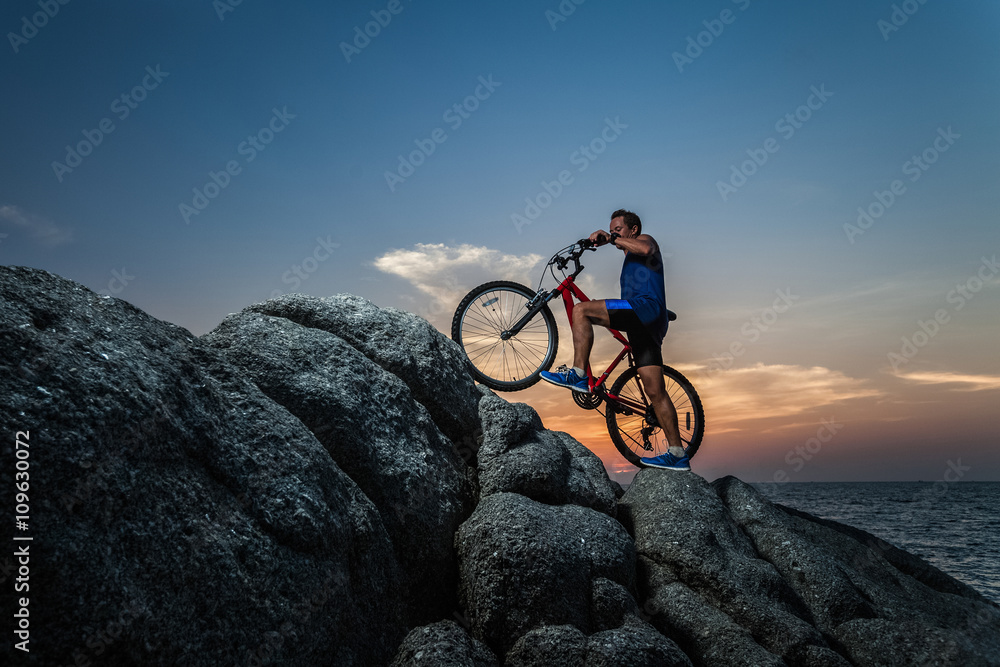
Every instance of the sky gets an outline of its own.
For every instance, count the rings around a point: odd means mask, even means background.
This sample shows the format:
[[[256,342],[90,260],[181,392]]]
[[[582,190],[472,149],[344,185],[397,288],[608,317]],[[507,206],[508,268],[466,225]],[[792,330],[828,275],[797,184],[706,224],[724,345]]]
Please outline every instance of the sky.
[[[296,2],[7,0],[0,9],[0,87],[0,264],[39,267],[132,303],[154,316],[204,335],[228,314],[282,293],[351,293],[423,316],[446,334],[459,299],[479,283],[502,278],[537,286],[546,258],[565,245],[608,225],[611,211],[624,207],[637,212],[665,255],[668,306],[679,314],[663,344],[664,359],[692,379],[706,406],[707,433],[692,469],[710,480],[730,473],[748,481],[1000,480],[1000,265],[1000,113],[1000,5],[986,0],[622,2],[601,0]],[[547,427],[569,432],[600,456],[614,479],[627,482],[636,471],[614,450],[600,415],[577,408],[568,392],[544,384],[503,397],[533,405]],[[621,255],[607,249],[589,255],[579,282],[591,298],[617,298]],[[608,364],[615,347],[600,330],[592,362]],[[572,361],[564,314],[556,313],[563,326],[557,364]]]

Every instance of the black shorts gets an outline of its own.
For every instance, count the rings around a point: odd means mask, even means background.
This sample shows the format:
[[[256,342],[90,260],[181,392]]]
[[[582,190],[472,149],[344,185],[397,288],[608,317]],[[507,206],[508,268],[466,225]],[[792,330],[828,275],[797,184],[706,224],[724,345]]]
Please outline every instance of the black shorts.
[[[651,366],[662,366],[663,362],[661,350],[661,346],[643,323],[627,301],[615,299],[609,299],[604,301],[608,312],[611,328],[625,332],[632,350],[636,367]]]

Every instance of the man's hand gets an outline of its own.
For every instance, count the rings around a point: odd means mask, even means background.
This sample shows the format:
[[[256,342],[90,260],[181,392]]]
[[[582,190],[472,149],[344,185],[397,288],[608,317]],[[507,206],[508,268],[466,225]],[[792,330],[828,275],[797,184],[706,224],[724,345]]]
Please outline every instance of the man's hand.
[[[604,230],[597,230],[590,235],[589,240],[595,244],[595,245],[600,246],[607,244],[610,240],[610,233]]]

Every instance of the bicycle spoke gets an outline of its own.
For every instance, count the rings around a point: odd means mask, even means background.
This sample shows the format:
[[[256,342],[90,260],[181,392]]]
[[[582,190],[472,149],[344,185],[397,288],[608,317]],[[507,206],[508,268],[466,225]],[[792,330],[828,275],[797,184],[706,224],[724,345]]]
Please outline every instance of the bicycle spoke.
[[[498,281],[472,293],[463,301],[463,310],[453,328],[452,337],[463,347],[475,378],[495,389],[512,390],[524,388],[538,381],[537,371],[551,363],[557,344],[558,331],[550,310],[545,305],[511,337],[506,339],[502,336],[529,312],[526,307],[535,295],[527,288],[517,284]]]

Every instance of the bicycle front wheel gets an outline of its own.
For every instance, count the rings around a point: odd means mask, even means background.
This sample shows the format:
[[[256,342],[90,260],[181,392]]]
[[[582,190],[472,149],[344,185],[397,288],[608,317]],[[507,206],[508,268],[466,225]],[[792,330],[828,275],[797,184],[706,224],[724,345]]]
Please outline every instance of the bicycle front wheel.
[[[666,437],[650,405],[636,367],[630,367],[615,382],[610,393],[644,407],[642,414],[608,399],[606,417],[609,433],[618,451],[633,465],[640,466],[640,458],[658,456],[667,452],[668,444]],[[704,434],[705,422],[703,406],[693,386],[679,371],[664,365],[663,372],[666,391],[677,412],[679,433],[689,459],[693,457],[699,448]]]
[[[470,292],[460,303],[453,318],[452,337],[466,352],[474,379],[493,389],[501,391],[514,391],[527,388],[538,382],[540,372],[551,368],[558,348],[558,331],[551,309],[546,305],[514,336],[504,340],[500,335],[525,315],[527,303],[535,296],[535,292],[520,284],[508,281],[495,281],[481,285]]]

